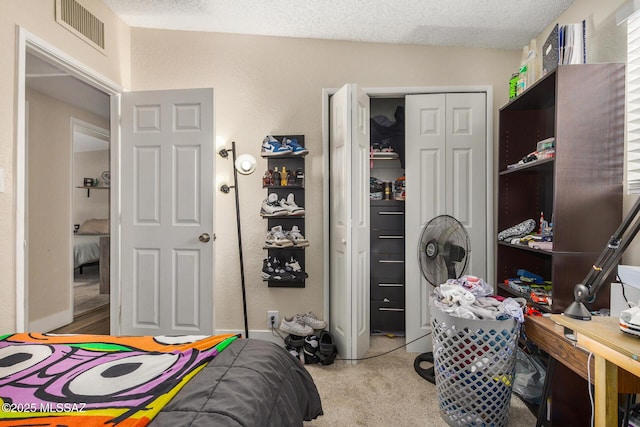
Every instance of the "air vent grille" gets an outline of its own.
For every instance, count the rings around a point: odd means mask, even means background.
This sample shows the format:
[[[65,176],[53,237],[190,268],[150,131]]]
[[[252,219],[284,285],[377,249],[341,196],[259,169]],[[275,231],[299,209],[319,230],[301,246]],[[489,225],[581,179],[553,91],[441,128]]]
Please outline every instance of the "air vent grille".
[[[104,29],[104,23],[75,0],[56,0],[56,21],[63,26],[87,42],[91,45],[104,53],[105,46]]]

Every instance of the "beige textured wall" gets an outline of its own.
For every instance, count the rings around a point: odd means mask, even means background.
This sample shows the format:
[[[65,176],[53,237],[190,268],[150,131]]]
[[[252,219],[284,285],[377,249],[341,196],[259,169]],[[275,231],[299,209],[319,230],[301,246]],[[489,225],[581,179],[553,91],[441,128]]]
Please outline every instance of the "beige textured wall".
[[[72,193],[84,191],[75,189],[72,177],[72,142],[71,119],[76,118],[100,127],[108,127],[108,122],[104,119],[29,89],[26,96],[29,103],[29,139],[28,162],[29,173],[28,188],[29,223],[28,227],[29,291],[29,304],[30,322],[45,319],[56,318],[55,315],[69,308],[71,285],[73,280],[72,265]],[[52,324],[53,320],[47,324],[52,328],[65,324]]]
[[[471,49],[364,43],[209,33],[132,29],[132,89],[137,90],[212,86],[215,90],[216,133],[237,144],[239,153],[251,153],[259,159],[256,174],[239,177],[240,197],[250,329],[265,329],[266,310],[279,310],[281,317],[311,310],[318,314],[323,313],[322,166],[322,89],[339,87],[352,81],[363,87],[387,87],[483,85],[494,86],[495,108],[506,102],[509,78],[519,59],[519,51]],[[259,217],[260,204],[267,194],[261,187],[261,178],[267,162],[259,156],[262,138],[268,134],[304,134],[310,153],[306,158],[306,236],[312,244],[306,251],[308,278],[305,289],[268,288],[259,276],[266,252],[262,248],[267,223]],[[216,273],[215,308],[217,328],[242,328],[241,297],[233,195],[216,195]],[[218,177],[232,177],[230,161],[217,158]]]
[[[83,4],[106,24],[106,54],[101,53],[88,45],[55,22],[54,0],[1,0],[0,5],[0,49],[2,56],[0,63],[0,130],[0,166],[5,172],[5,192],[0,194],[0,295],[0,332],[12,332],[15,328],[15,194],[14,189],[15,181],[16,101],[17,85],[16,69],[17,53],[16,29],[18,25],[113,81],[126,87],[130,80],[130,56],[129,28],[119,19],[99,0],[80,0]]]

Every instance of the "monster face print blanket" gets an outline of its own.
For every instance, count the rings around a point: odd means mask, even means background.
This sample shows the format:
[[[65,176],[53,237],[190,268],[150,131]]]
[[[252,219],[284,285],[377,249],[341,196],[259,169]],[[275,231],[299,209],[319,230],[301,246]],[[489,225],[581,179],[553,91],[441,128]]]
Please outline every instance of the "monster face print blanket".
[[[239,336],[233,334],[210,336],[114,336],[90,335],[56,335],[32,333],[0,335],[0,426],[93,426],[97,425],[122,427],[147,425],[184,385]]]

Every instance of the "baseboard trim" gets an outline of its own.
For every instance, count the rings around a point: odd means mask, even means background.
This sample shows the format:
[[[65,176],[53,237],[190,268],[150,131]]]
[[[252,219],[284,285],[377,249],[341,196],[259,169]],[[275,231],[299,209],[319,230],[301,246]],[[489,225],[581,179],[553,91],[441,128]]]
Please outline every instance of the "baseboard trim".
[[[249,338],[254,339],[259,339],[272,342],[279,345],[284,346],[283,339],[274,332],[273,334],[270,330],[249,330]],[[244,338],[244,330],[230,330],[216,329],[215,334],[241,334]],[[281,333],[283,337],[287,335]]]
[[[73,314],[72,310],[67,310],[58,312],[43,318],[37,319],[29,322],[29,332],[48,332],[69,324],[74,321]]]

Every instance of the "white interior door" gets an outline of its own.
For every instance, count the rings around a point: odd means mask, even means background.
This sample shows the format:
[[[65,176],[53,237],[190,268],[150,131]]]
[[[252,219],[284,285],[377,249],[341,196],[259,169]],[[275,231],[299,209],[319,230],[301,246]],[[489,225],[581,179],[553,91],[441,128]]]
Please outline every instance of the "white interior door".
[[[124,93],[122,97],[122,149],[121,284],[121,333],[137,335],[180,334],[213,334],[213,267],[214,159],[213,88],[179,90]]]
[[[486,187],[486,93],[449,93],[446,97],[446,110],[447,114],[446,129],[447,150],[446,163],[446,213],[454,217],[463,224],[470,238],[471,246],[466,273],[488,280],[486,244],[487,240],[487,219],[486,214],[487,192],[493,190]]]
[[[470,236],[471,250],[467,273],[486,278],[487,271],[485,246],[487,237],[486,192],[492,190],[486,188],[486,95],[482,93],[442,93],[438,94],[410,95],[406,97],[406,140],[405,155],[406,177],[406,195],[405,254],[415,254],[423,226],[435,216],[446,214],[452,215],[464,225]],[[429,296],[434,287],[421,276],[418,256],[406,256],[405,279],[406,339],[408,343],[430,331]],[[426,352],[432,350],[432,340],[429,336],[406,346],[408,352]]]
[[[369,348],[370,333],[369,246],[369,200],[368,196],[369,180],[368,160],[369,156],[369,97],[355,85],[347,84],[333,95],[330,101],[330,209],[330,327],[342,358],[361,358]]]

